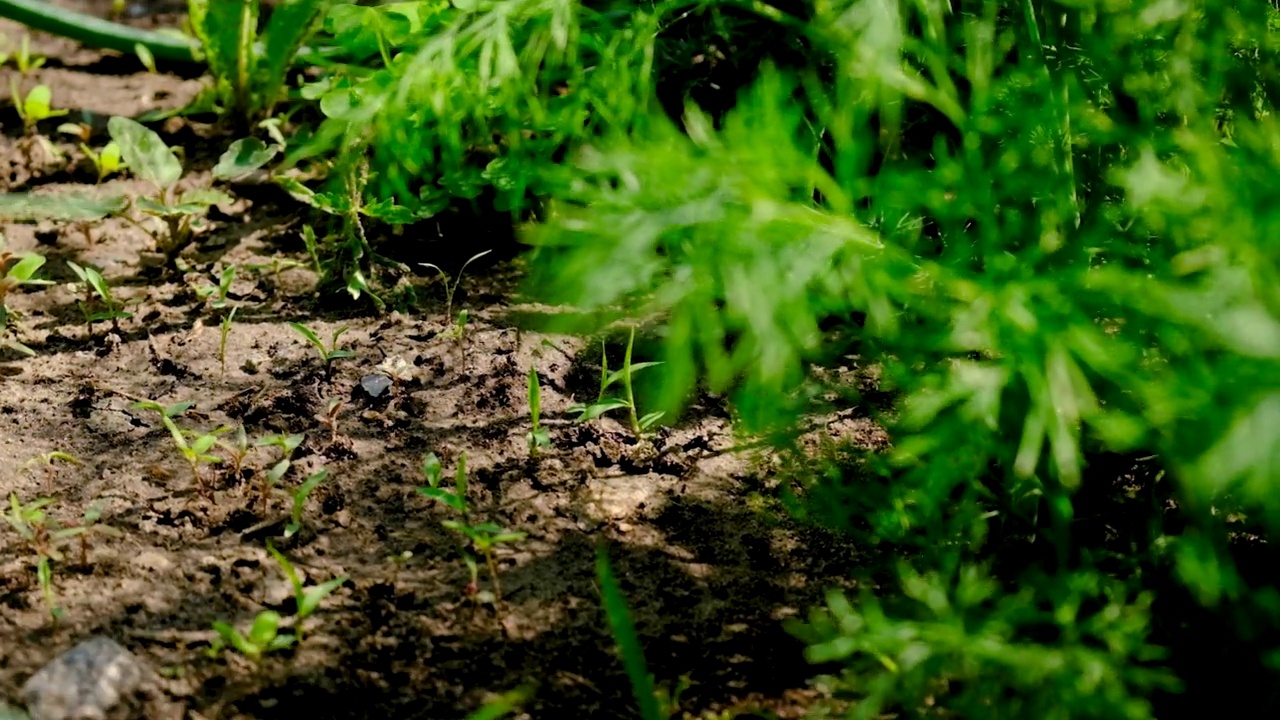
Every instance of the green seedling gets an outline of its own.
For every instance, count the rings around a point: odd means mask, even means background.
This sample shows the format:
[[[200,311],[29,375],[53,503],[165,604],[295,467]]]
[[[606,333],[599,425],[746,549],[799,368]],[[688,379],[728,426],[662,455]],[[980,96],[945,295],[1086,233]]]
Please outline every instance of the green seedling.
[[[89,126],[77,123],[64,123],[58,127],[59,132],[80,138],[79,148],[84,155],[93,165],[97,175],[97,183],[100,184],[109,176],[125,169],[125,165],[120,147],[116,142],[112,141],[96,151],[88,145],[88,136]]]
[[[19,287],[51,285],[51,281],[34,279],[34,274],[45,264],[45,258],[39,254],[29,253],[18,255],[9,252],[5,249],[3,236],[0,236],[0,280],[0,331],[8,331],[11,317],[6,301],[9,294]],[[35,351],[15,339],[6,337],[0,344],[28,355],[35,356]]]
[[[195,488],[205,496],[211,498],[213,492],[202,476],[201,465],[213,465],[222,463],[225,459],[209,453],[219,442],[219,436],[230,431],[230,427],[223,426],[206,433],[195,431],[185,431],[177,426],[175,419],[194,404],[189,402],[181,402],[166,406],[147,400],[134,403],[135,408],[156,412],[160,415],[162,423],[169,432],[176,447],[189,466]]]
[[[465,454],[460,455],[454,479],[454,487],[452,491],[439,487],[443,472],[438,457],[431,453],[423,458],[422,472],[428,483],[428,487],[418,487],[418,493],[444,504],[459,516],[461,520],[443,520],[442,526],[464,537],[469,543],[484,559],[493,584],[495,601],[501,601],[501,591],[495,555],[496,548],[500,545],[519,541],[526,537],[526,533],[505,530],[492,522],[472,523],[469,518],[469,506],[467,500],[468,479]],[[475,581],[475,573],[473,569],[473,585]]]
[[[124,163],[136,177],[150,184],[153,190],[152,194],[132,200],[131,208],[142,214],[140,219],[127,212],[116,213],[142,228],[152,236],[168,264],[174,263],[179,252],[189,245],[208,210],[215,205],[228,204],[234,200],[231,196],[210,187],[196,187],[178,193],[177,186],[183,174],[182,165],[174,151],[165,144],[158,134],[134,120],[116,116],[107,121],[109,134],[118,147]],[[230,180],[250,172],[271,159],[275,152],[258,152],[261,141],[247,139],[234,142],[221,158],[212,173],[214,180]],[[148,219],[159,222],[147,224]]]
[[[223,269],[219,277],[218,286],[208,285],[196,289],[197,296],[202,300],[209,300],[210,306],[216,309],[225,308],[228,302],[227,296],[237,270],[236,265],[229,265]]]
[[[35,136],[37,124],[48,119],[68,115],[68,110],[54,110],[52,103],[52,92],[48,85],[37,85],[30,90],[24,98],[20,93],[17,78],[12,78],[10,88],[14,106],[23,122],[25,133],[29,136]]]
[[[157,74],[157,69],[154,55],[150,49],[143,43],[135,43],[134,48],[134,52],[139,61],[148,72],[153,75]]]
[[[305,587],[291,562],[268,542],[266,548],[280,566],[290,583],[293,591],[295,602],[295,616],[294,631],[300,643],[303,638],[303,625],[305,620],[313,614],[323,600],[349,580],[348,576],[340,576],[310,587]]]
[[[467,267],[476,260],[489,254],[493,250],[487,250],[470,257],[463,265],[455,278],[451,278],[441,267],[431,263],[419,263],[424,267],[435,270],[443,280],[446,296],[445,318],[453,317],[452,310],[454,297],[463,277]],[[461,324],[466,324],[464,317]]]
[[[242,423],[236,427],[233,442],[224,441],[219,444],[227,452],[231,465],[231,475],[238,480],[242,475],[245,461],[251,449],[246,431]]]
[[[56,534],[59,539],[69,540],[74,538],[78,546],[80,566],[88,566],[88,551],[91,540],[94,536],[103,535],[120,538],[123,534],[119,529],[100,523],[102,508],[97,503],[87,507],[78,525],[59,530]]]
[[[291,515],[290,520],[285,529],[285,538],[290,538],[303,528],[303,515],[307,499],[319,484],[327,478],[328,470],[323,468],[307,478],[292,494]]]
[[[44,56],[32,53],[30,49],[30,35],[24,35],[20,45],[18,51],[12,55],[14,63],[20,74],[24,77],[33,71],[43,66],[48,59]]]
[[[118,332],[119,328],[118,320],[132,317],[132,313],[120,310],[107,282],[97,270],[88,266],[81,266],[71,261],[66,261],[68,266],[85,286],[85,299],[77,303],[90,329],[95,322],[110,320]],[[106,309],[95,311],[91,310],[95,296]]]
[[[298,322],[289,322],[290,327],[301,335],[313,346],[328,369],[334,360],[354,356],[354,351],[338,348],[340,336],[350,328],[346,325],[341,326],[333,332],[330,345],[326,346],[314,330]]]
[[[66,463],[78,465],[83,464],[81,460],[67,453],[60,451],[51,451],[34,456],[25,463],[24,467],[31,467],[35,465],[43,466],[47,486],[51,485],[54,479],[56,472],[56,462],[60,461]]]
[[[44,510],[55,502],[50,498],[41,498],[24,505],[15,493],[11,492],[9,509],[1,515],[36,556],[37,579],[50,616],[56,621],[63,614],[56,601],[52,575],[52,562],[63,560],[63,555],[57,546],[66,540],[63,531],[58,530]]]
[[[212,626],[217,635],[207,652],[210,657],[216,658],[225,649],[229,647],[237,651],[255,663],[260,662],[263,656],[269,653],[288,649],[296,643],[297,639],[294,634],[283,634],[279,633],[281,618],[276,611],[264,610],[257,615],[247,635],[241,633],[237,628],[223,621],[215,621]]]
[[[229,312],[223,315],[220,322],[219,359],[222,374],[225,375],[226,363],[226,349],[228,337],[238,308],[234,306]]]
[[[301,444],[306,437],[301,434],[280,434],[260,438],[255,445],[259,447],[276,447],[280,449],[280,456],[270,469],[262,475],[262,481],[260,485],[260,499],[263,515],[268,511],[271,489],[279,484],[287,473],[291,466],[293,453]]]
[[[549,431],[541,425],[541,400],[540,381],[535,368],[531,367],[528,374],[528,402],[531,420],[531,431],[526,435],[531,459],[537,457],[540,450],[551,446],[551,441]]]
[[[246,264],[245,269],[257,275],[265,273],[270,273],[273,284],[278,286],[280,273],[286,270],[296,268],[306,268],[306,264],[295,260],[276,257],[272,257],[270,263],[260,263]]]
[[[341,397],[330,397],[326,402],[325,411],[316,415],[315,419],[330,429],[330,442],[332,443],[337,441],[339,434],[338,418],[346,403]]]
[[[610,373],[604,342],[602,340],[601,369],[601,379],[598,396],[595,402],[589,405],[579,404],[572,406],[570,410],[579,413],[578,421],[583,422],[599,417],[605,413],[615,409],[624,408],[628,410],[629,424],[633,433],[639,437],[660,420],[666,414],[660,411],[639,416],[635,401],[632,382],[633,374],[644,369],[659,366],[662,362],[650,362],[632,363],[632,354],[636,329],[632,326],[624,356],[623,368]],[[619,381],[622,383],[624,398],[606,398],[607,390]]]

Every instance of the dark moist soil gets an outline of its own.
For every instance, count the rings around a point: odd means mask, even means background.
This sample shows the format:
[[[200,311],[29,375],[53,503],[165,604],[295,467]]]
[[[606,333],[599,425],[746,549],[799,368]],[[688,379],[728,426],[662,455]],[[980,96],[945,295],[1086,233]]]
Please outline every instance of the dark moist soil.
[[[442,301],[407,314],[342,318],[316,310],[315,274],[305,269],[251,272],[249,265],[305,259],[298,236],[300,211],[271,192],[250,193],[233,207],[212,212],[210,227],[185,257],[193,271],[158,281],[138,264],[151,240],[137,229],[113,219],[82,229],[46,223],[2,225],[12,251],[45,254],[43,276],[59,283],[12,293],[17,336],[40,353],[35,359],[0,350],[0,489],[25,501],[53,497],[52,517],[69,524],[95,502],[122,536],[95,538],[84,564],[73,550],[54,572],[60,619],[52,623],[36,580],[33,555],[6,525],[0,531],[0,697],[14,700],[23,681],[61,652],[92,635],[110,636],[162,671],[168,692],[195,718],[459,718],[502,691],[533,684],[537,692],[516,718],[635,717],[634,702],[606,626],[595,581],[595,547],[605,543],[632,608],[652,672],[666,688],[687,679],[680,709],[689,716],[798,717],[817,700],[806,680],[815,673],[781,623],[822,602],[823,589],[848,583],[857,553],[822,531],[797,527],[768,504],[768,458],[737,451],[727,416],[714,401],[697,406],[677,425],[638,443],[615,418],[577,424],[566,408],[594,396],[589,368],[598,350],[575,339],[520,331],[511,319],[518,266],[500,262],[464,280],[471,323],[463,343],[447,336]],[[32,46],[50,60],[22,84],[50,84],[55,104],[98,128],[91,144],[102,145],[106,116],[182,106],[200,89],[200,80],[145,72],[135,59],[36,34]],[[204,474],[201,491],[157,416],[131,407],[136,398],[196,403],[178,422],[192,430],[244,424],[251,441],[272,433],[305,433],[285,488],[323,467],[330,473],[306,505],[306,528],[285,540],[289,499],[273,495],[264,511],[256,488],[273,456],[263,448],[251,452],[239,477],[224,469]],[[422,456],[437,452],[449,477],[465,452],[475,516],[528,534],[527,539],[498,550],[502,603],[477,603],[455,538],[439,523],[450,515],[418,492]],[[309,621],[302,646],[253,665],[235,654],[206,655],[214,620],[246,626],[261,609],[294,612],[288,583],[265,549],[268,540],[286,552],[310,583],[349,576]],[[95,180],[76,147],[42,126],[78,167],[66,168],[26,143],[11,107],[0,111],[0,189],[12,192],[83,190]],[[84,326],[66,260],[100,268],[134,315],[118,325]],[[231,264],[239,268],[229,298],[238,309],[222,368],[218,358],[220,313],[195,295]],[[174,119],[162,131],[192,158],[215,158],[228,140],[198,123]],[[536,366],[553,447],[529,460],[526,373]],[[328,371],[287,322],[303,321],[325,337],[348,323],[342,342],[356,353]],[[392,358],[407,363],[409,377],[374,399],[360,389],[361,378]],[[845,420],[822,431],[876,446],[886,438],[867,421]],[[70,453],[82,464],[30,465],[29,459],[54,451]],[[319,419],[332,397],[343,401],[334,430]],[[3,21],[0,30],[15,48],[23,28]],[[422,295],[441,299],[440,286],[421,279]],[[138,189],[137,182],[116,179],[103,189]]]

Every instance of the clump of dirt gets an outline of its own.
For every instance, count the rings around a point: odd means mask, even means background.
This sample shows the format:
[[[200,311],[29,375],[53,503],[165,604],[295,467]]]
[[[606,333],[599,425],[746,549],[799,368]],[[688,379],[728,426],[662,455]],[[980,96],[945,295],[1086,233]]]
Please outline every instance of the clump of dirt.
[[[35,556],[10,532],[0,547],[0,696],[14,699],[24,681],[60,652],[93,635],[111,637],[164,674],[167,694],[203,718],[333,717],[360,718],[461,717],[500,691],[532,685],[537,691],[521,711],[526,718],[634,716],[631,693],[603,617],[594,576],[595,547],[605,543],[631,605],[653,674],[669,687],[687,680],[680,707],[694,716],[719,710],[797,718],[816,699],[797,645],[781,622],[820,602],[823,589],[846,584],[856,553],[829,535],[799,528],[753,499],[760,482],[750,453],[737,451],[727,414],[709,401],[675,425],[638,440],[612,417],[579,424],[568,407],[581,400],[574,376],[598,351],[575,339],[519,329],[510,303],[519,265],[507,260],[468,280],[470,324],[460,336],[443,316],[441,304],[370,318],[325,312],[314,300],[315,275],[297,251],[296,206],[275,206],[268,193],[217,216],[186,258],[192,269],[183,277],[155,277],[138,264],[150,240],[135,227],[110,219],[81,232],[49,224],[3,226],[12,251],[45,254],[45,276],[59,283],[9,296],[19,335],[39,357],[5,356],[0,377],[0,487],[25,502],[53,497],[50,515],[70,523],[95,504],[120,537],[95,536],[82,563],[74,552],[54,569],[58,619],[51,618],[34,570]],[[101,117],[179,106],[199,90],[199,81],[135,69],[122,57],[35,35],[34,48],[52,59],[34,80],[51,85],[57,103]],[[192,474],[157,415],[134,406],[140,400],[195,403],[176,423],[191,431],[243,426],[250,441],[273,434],[304,434],[281,488],[288,491],[322,467],[329,472],[305,506],[305,527],[285,538],[290,500],[261,491],[273,452],[253,448],[238,473],[221,466]],[[265,546],[269,540],[286,554],[309,583],[348,578],[318,609],[300,646],[252,663],[231,652],[208,656],[215,620],[246,626],[263,609],[294,615],[292,590]],[[476,591],[494,589],[483,570],[474,586],[457,537],[441,525],[449,509],[420,494],[422,457],[429,451],[439,456],[448,479],[466,456],[473,516],[528,535],[497,552],[502,598],[486,603]],[[64,191],[85,177],[50,163],[34,168],[11,132],[0,143],[0,178],[10,190]],[[65,260],[100,268],[132,315],[116,323],[85,325]],[[198,293],[232,265],[238,269],[226,301],[238,311],[220,361],[220,309]],[[528,369],[537,371],[551,447],[529,457]],[[292,326],[302,321],[326,340],[346,325],[339,342],[354,355],[325,365]],[[188,155],[216,156],[218,137],[184,120],[166,129],[190,145]],[[29,465],[31,458],[58,450],[81,462]],[[364,379],[381,372],[386,388],[370,394]],[[8,23],[0,31],[17,38],[22,30]],[[429,297],[428,278],[413,279]]]

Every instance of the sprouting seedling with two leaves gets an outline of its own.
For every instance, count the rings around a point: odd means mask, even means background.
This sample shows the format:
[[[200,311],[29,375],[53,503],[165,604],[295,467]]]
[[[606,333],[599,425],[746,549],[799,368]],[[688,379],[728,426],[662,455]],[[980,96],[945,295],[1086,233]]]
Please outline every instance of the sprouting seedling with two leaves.
[[[8,295],[19,287],[51,285],[52,281],[36,279],[35,274],[46,262],[44,256],[34,253],[18,255],[6,251],[4,238],[0,235],[0,334],[4,334],[0,340],[0,346],[9,347],[30,356],[35,356],[35,351],[7,334],[10,320],[10,312],[6,303]]]
[[[632,381],[634,373],[644,369],[659,366],[663,362],[648,362],[632,363],[632,356],[635,337],[635,328],[631,327],[622,368],[616,371],[610,372],[606,349],[603,341],[601,347],[601,379],[598,397],[594,403],[573,405],[569,410],[579,413],[578,422],[584,422],[598,417],[614,409],[627,408],[630,428],[637,438],[659,421],[666,414],[660,411],[653,412],[640,416],[636,405]],[[611,386],[621,382],[624,396],[618,398],[607,398],[606,394]]]
[[[440,487],[444,468],[435,453],[430,453],[424,457],[421,470],[429,485],[417,488],[420,494],[442,503],[454,511],[459,519],[442,521],[442,526],[462,536],[484,558],[493,586],[493,601],[500,601],[501,593],[495,551],[499,545],[517,542],[525,538],[527,534],[523,532],[509,531],[492,522],[473,523],[470,519],[470,508],[467,498],[468,479],[465,453],[460,455],[454,478],[454,486],[452,490]],[[464,558],[472,572],[473,584],[475,580],[475,567],[474,558],[464,550]]]
[[[348,330],[349,326],[343,325],[334,330],[330,343],[326,345],[315,331],[300,322],[290,322],[289,326],[298,333],[311,345],[315,348],[326,368],[330,369],[333,360],[354,357],[354,351],[340,348],[338,343],[341,336]]]
[[[213,494],[201,473],[201,466],[220,464],[225,458],[210,454],[214,447],[218,445],[220,435],[231,431],[229,427],[220,427],[209,432],[189,431],[179,428],[174,420],[193,406],[193,402],[183,401],[166,406],[150,400],[142,400],[134,403],[135,408],[158,413],[163,424],[169,432],[177,449],[189,465],[194,485],[198,491],[207,496]]]
[[[119,320],[132,317],[132,313],[121,310],[107,282],[98,270],[88,266],[81,266],[71,261],[67,261],[67,265],[85,286],[85,299],[77,303],[90,329],[95,322],[110,321],[118,332]],[[92,309],[96,298],[101,305],[101,309]]]

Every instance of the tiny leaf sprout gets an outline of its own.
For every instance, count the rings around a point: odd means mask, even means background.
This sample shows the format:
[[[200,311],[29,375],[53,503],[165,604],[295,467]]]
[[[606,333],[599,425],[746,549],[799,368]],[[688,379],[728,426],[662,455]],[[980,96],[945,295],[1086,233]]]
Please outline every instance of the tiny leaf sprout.
[[[52,105],[52,92],[48,85],[36,85],[23,98],[19,90],[17,78],[11,78],[11,92],[14,106],[23,122],[25,132],[29,136],[35,136],[37,124],[48,119],[68,115],[68,110],[55,110]]]
[[[230,311],[223,315],[220,321],[219,358],[221,372],[225,377],[226,365],[226,352],[227,342],[238,307],[232,307]]]
[[[256,663],[260,662],[263,656],[269,653],[287,649],[295,644],[298,638],[292,634],[279,633],[281,620],[279,613],[265,609],[256,616],[247,635],[243,634],[232,625],[223,621],[215,621],[212,626],[217,635],[207,652],[210,657],[216,658],[225,648],[230,647]]]
[[[202,476],[200,469],[202,465],[222,464],[223,458],[209,453],[219,442],[219,436],[230,431],[230,427],[223,426],[206,433],[194,431],[185,431],[178,427],[174,419],[192,406],[192,402],[180,402],[167,406],[163,406],[153,401],[145,400],[134,403],[134,407],[159,413],[163,424],[169,432],[177,449],[189,465],[194,485],[198,492],[210,498],[213,492]]]
[[[56,471],[56,462],[62,462],[77,465],[84,464],[81,460],[65,452],[55,450],[37,455],[27,460],[23,467],[29,468],[38,465],[43,466],[47,486],[53,482]]]
[[[5,250],[4,236],[0,236],[0,332],[8,331],[11,315],[7,307],[6,301],[9,294],[19,287],[29,286],[52,285],[52,281],[35,279],[34,275],[44,264],[46,260],[42,255],[31,253],[16,255]],[[0,344],[31,356],[36,355],[35,351],[15,339],[6,337]]]
[[[303,528],[303,515],[307,499],[319,484],[327,478],[328,470],[323,468],[308,477],[292,494],[291,516],[290,521],[286,526],[284,535],[286,539],[291,537]]]
[[[306,437],[301,434],[280,434],[260,438],[255,445],[259,447],[276,447],[280,449],[280,457],[271,468],[262,474],[262,481],[260,485],[260,500],[263,514],[267,513],[271,489],[279,484],[287,473],[291,466],[293,453],[301,444]]]
[[[601,379],[598,396],[595,402],[590,404],[578,404],[571,406],[570,410],[579,413],[578,422],[584,422],[599,417],[613,409],[627,408],[629,424],[634,435],[639,437],[664,417],[665,413],[660,411],[653,412],[640,416],[636,406],[632,381],[634,373],[644,369],[662,365],[662,362],[650,362],[632,363],[632,355],[636,329],[632,326],[624,356],[623,368],[610,373],[605,345],[602,340],[601,367]],[[605,398],[608,389],[619,382],[623,385],[623,398]]]
[[[419,263],[424,267],[435,270],[443,280],[446,296],[446,303],[445,318],[453,318],[452,310],[454,297],[468,266],[473,262],[489,254],[493,250],[487,250],[474,255],[465,262],[459,270],[457,276],[452,279],[442,268],[432,263]],[[465,325],[465,317],[463,317],[460,324]]]
[[[294,594],[295,606],[295,622],[293,628],[299,642],[303,640],[304,621],[313,614],[323,600],[349,580],[348,576],[340,576],[307,588],[291,562],[268,541],[266,548],[279,565],[289,581]]]
[[[100,272],[89,266],[81,266],[71,261],[66,261],[67,265],[85,286],[85,299],[77,303],[90,329],[95,322],[110,320],[115,330],[119,330],[119,320],[132,317],[132,313],[121,310],[108,284]],[[100,310],[92,310],[95,298],[105,307]]]
[[[549,431],[541,425],[541,398],[540,381],[535,368],[531,367],[528,374],[528,402],[531,420],[531,430],[526,436],[531,458],[537,458],[540,450],[551,446],[551,441]]]
[[[96,151],[87,144],[92,130],[90,126],[78,123],[64,123],[57,128],[59,132],[78,138],[80,150],[93,166],[97,176],[97,183],[100,184],[109,176],[125,169],[125,165],[120,146],[114,141],[109,142],[99,150]]]
[[[295,322],[289,322],[290,327],[303,336],[306,341],[313,346],[328,369],[334,360],[355,356],[353,351],[339,348],[338,343],[341,336],[350,328],[346,325],[341,326],[333,332],[330,345],[326,346],[315,331],[301,323]]]
[[[218,285],[206,285],[195,289],[197,296],[202,300],[209,300],[210,307],[217,309],[225,308],[228,303],[227,296],[238,268],[234,265],[228,265],[221,272]]]

